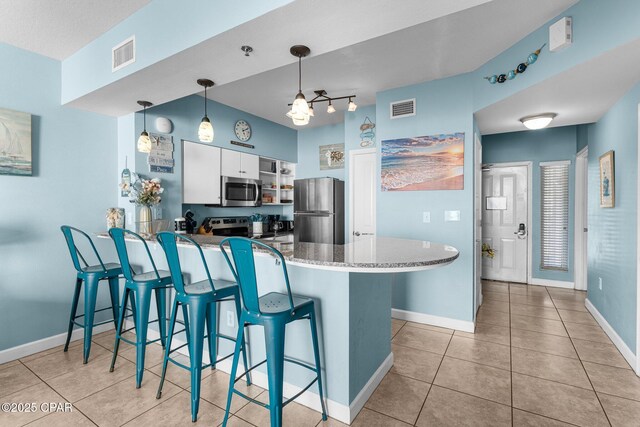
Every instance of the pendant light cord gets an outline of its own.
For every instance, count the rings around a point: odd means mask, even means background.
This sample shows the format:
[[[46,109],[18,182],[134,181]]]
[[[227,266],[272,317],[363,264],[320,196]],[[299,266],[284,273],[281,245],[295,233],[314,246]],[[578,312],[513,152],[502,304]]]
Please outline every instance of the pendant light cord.
[[[299,60],[299,94],[301,91],[301,56],[298,56]]]
[[[143,113],[143,122],[144,132],[146,132],[146,106],[144,106]]]
[[[209,117],[207,115],[207,88],[205,85],[205,94],[204,101],[205,113],[205,117]]]

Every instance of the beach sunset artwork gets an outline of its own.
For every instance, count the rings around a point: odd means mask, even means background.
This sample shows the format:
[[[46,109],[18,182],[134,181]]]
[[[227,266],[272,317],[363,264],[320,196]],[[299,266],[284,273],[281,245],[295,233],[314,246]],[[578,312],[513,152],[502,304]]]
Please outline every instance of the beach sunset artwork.
[[[462,190],[464,186],[464,133],[455,133],[388,140],[381,141],[381,183],[382,191],[415,191],[438,190]]]
[[[0,108],[0,174],[11,175],[32,175],[31,131],[31,115],[27,113]]]

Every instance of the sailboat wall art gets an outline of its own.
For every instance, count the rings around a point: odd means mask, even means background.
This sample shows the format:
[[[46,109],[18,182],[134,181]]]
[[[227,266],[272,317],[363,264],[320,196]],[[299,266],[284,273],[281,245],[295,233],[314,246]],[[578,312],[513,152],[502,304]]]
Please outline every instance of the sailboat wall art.
[[[31,128],[31,114],[7,109],[0,108],[0,174],[9,175],[17,175],[32,176],[32,151]]]
[[[462,190],[464,186],[464,133],[455,133],[388,140],[383,140],[381,144],[381,183],[382,191],[417,191],[440,190]]]

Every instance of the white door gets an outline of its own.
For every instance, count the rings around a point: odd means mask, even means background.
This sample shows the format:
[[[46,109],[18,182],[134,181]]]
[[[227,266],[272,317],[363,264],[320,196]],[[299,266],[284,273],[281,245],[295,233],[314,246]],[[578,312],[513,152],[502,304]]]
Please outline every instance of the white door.
[[[478,135],[474,134],[475,157],[474,162],[474,212],[475,264],[474,270],[475,288],[475,305],[474,318],[478,308],[482,302],[482,284],[481,280],[482,270],[482,254],[481,250],[482,242],[482,169],[482,147],[480,139]]]
[[[221,148],[213,146],[185,141],[183,144],[183,203],[204,204],[220,204],[221,184],[220,178],[221,174]]]
[[[259,174],[259,156],[251,154],[245,153],[241,153],[241,177],[249,179],[260,179]]]
[[[482,232],[482,242],[489,245],[495,252],[494,258],[483,256],[482,277],[486,279],[503,281],[527,283],[528,243],[528,166],[511,166],[505,167],[491,166],[483,169]]]
[[[376,170],[377,158],[376,149],[350,150],[350,203],[351,241],[366,239],[374,236],[376,232]]]
[[[576,157],[576,177],[575,188],[576,192],[575,233],[575,281],[575,289],[582,290],[587,290],[587,268],[588,218],[588,151],[585,147]]]
[[[243,178],[241,165],[241,153],[233,150],[222,149],[221,160],[221,172],[222,176],[234,177],[239,178]]]

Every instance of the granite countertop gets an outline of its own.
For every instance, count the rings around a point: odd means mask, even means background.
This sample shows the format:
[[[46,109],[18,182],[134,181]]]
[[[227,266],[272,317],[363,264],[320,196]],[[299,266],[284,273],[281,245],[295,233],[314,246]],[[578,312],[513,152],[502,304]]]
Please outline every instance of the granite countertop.
[[[370,239],[340,245],[284,241],[275,241],[270,238],[256,240],[265,243],[281,252],[288,264],[312,268],[351,272],[364,272],[375,273],[421,271],[448,265],[458,258],[459,254],[457,249],[449,245],[427,241],[382,237],[375,237]],[[200,235],[188,235],[205,250],[220,250],[219,244],[225,238],[221,236]],[[149,242],[158,243],[154,235],[144,238]],[[99,237],[109,237],[107,233],[99,233]],[[256,252],[263,252],[267,250],[257,248]],[[183,246],[191,246],[184,242]]]

